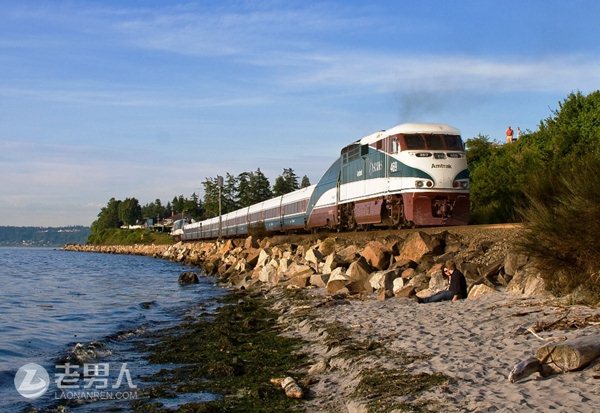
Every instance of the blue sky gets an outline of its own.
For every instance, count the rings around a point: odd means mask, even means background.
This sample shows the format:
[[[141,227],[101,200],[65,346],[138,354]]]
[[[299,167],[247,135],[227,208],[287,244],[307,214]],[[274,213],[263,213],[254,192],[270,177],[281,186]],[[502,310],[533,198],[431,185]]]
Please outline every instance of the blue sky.
[[[406,122],[444,122],[459,128],[466,140],[480,133],[501,141],[507,125],[533,130],[572,91],[590,92],[600,87],[600,3],[594,0],[466,1],[341,1],[0,1],[0,225],[89,225],[110,198],[136,197],[143,204],[159,198],[165,203],[176,195],[200,192],[205,177],[261,169],[273,182],[283,169],[291,166],[300,177],[306,173],[314,184],[346,144],[372,132]]]

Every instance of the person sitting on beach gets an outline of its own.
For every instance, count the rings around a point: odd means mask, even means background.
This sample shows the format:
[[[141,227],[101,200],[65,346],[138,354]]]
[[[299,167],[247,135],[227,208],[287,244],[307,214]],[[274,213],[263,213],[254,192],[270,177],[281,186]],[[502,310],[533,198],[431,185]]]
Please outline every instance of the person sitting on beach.
[[[423,298],[416,297],[419,303],[429,303],[443,301],[456,301],[467,298],[467,286],[465,277],[456,267],[455,263],[451,260],[447,260],[443,269],[443,274],[449,277],[449,287],[448,289],[435,294],[429,297]]]

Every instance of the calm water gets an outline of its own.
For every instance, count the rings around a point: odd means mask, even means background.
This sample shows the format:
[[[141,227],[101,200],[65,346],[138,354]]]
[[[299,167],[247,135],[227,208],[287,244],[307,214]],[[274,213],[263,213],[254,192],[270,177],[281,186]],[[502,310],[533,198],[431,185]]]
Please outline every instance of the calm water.
[[[216,286],[211,278],[201,278],[200,285],[180,286],[177,281],[179,274],[189,268],[170,262],[146,257],[70,252],[48,249],[0,248],[0,412],[20,410],[30,405],[15,389],[14,380],[16,370],[28,363],[37,363],[46,368],[52,380],[55,364],[78,343],[86,345],[92,342],[99,342],[103,345],[98,361],[111,361],[116,369],[126,362],[134,378],[144,373],[142,357],[129,351],[119,338],[135,336],[136,332],[162,327],[179,321],[187,311],[212,297],[223,294],[223,290]],[[53,399],[48,394],[32,403],[37,407],[42,407]],[[93,411],[93,407],[83,407],[75,410]]]

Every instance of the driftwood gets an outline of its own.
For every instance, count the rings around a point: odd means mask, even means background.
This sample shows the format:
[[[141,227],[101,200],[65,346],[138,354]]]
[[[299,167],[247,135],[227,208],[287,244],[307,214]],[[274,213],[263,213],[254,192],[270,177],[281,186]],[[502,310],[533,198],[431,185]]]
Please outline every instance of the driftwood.
[[[536,354],[536,358],[542,363],[548,366],[554,371],[558,373],[576,370],[583,368],[600,356],[600,334],[594,334],[596,335],[584,336],[558,343],[552,343],[539,348]]]
[[[538,371],[542,376],[582,369],[600,356],[600,333],[595,335],[584,336],[569,340],[555,343],[548,344],[538,349],[535,358],[530,358],[520,362],[514,366],[509,375],[508,380],[511,382],[516,382]]]

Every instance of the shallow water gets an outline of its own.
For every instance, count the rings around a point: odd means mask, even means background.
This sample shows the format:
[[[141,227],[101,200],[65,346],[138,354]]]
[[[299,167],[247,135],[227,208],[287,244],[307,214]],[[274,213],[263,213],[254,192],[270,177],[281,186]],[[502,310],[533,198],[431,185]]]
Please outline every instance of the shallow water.
[[[15,372],[26,363],[36,363],[47,369],[52,383],[57,366],[78,342],[87,347],[92,342],[97,342],[91,351],[94,356],[89,363],[111,362],[111,379],[125,361],[134,380],[149,370],[142,356],[132,351],[133,346],[124,343],[142,332],[175,323],[191,308],[224,293],[210,278],[201,278],[199,285],[180,286],[177,281],[179,274],[189,269],[179,264],[147,257],[70,252],[48,249],[0,248],[0,411],[17,411],[32,405],[40,408],[53,402],[56,393],[51,384],[47,394],[31,402],[21,396],[16,390],[14,382]],[[93,411],[92,407],[83,406],[74,410]]]

